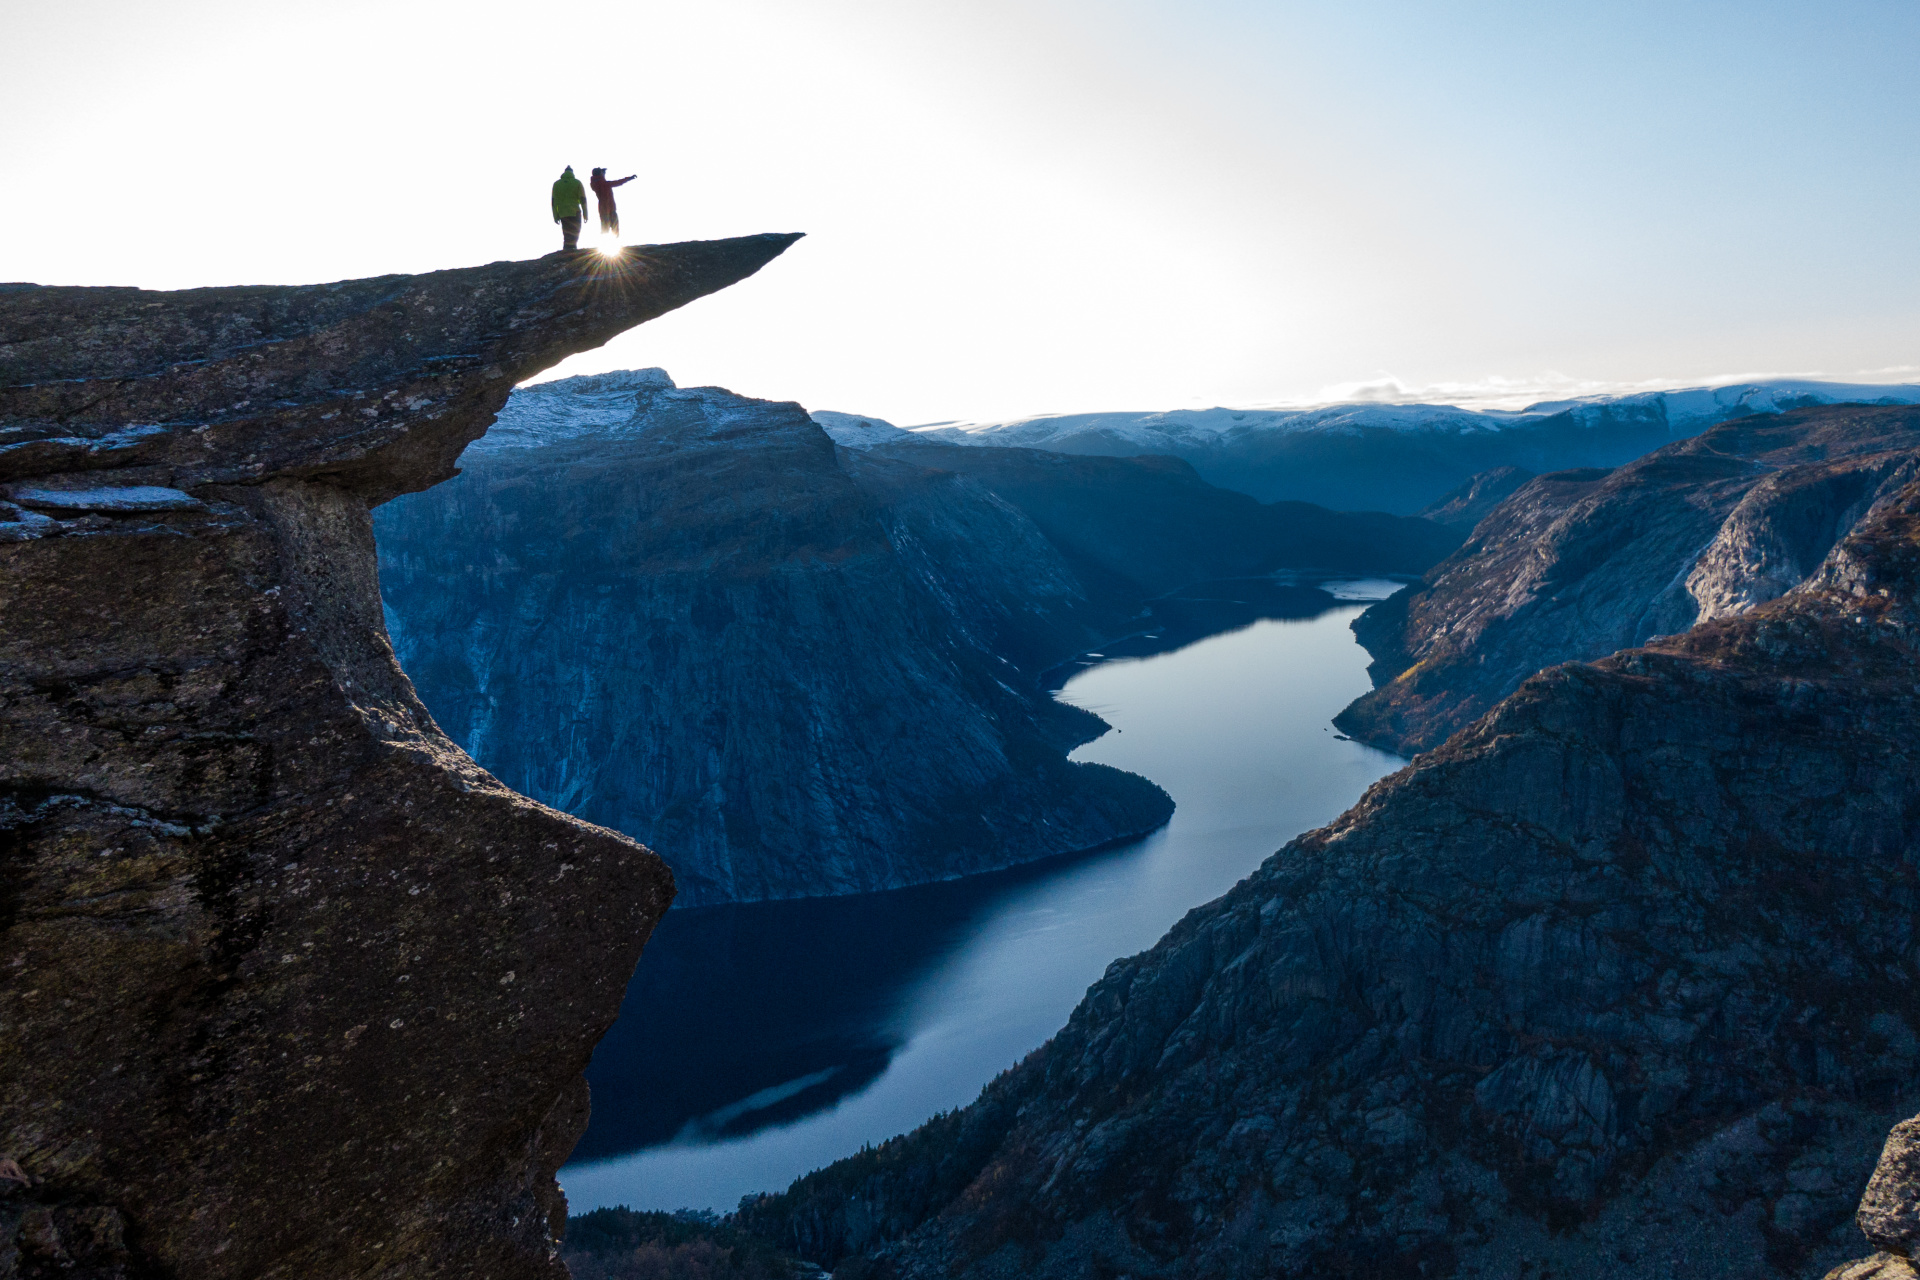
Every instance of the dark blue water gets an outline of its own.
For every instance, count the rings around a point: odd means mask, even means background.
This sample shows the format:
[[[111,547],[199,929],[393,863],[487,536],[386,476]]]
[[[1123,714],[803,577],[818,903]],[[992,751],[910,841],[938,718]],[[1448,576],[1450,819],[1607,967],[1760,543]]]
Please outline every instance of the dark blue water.
[[[625,1012],[592,1060],[594,1122],[561,1179],[575,1213],[601,1206],[731,1208],[744,1195],[782,1188],[796,1177],[973,1099],[984,1084],[1053,1034],[1111,960],[1151,946],[1185,911],[1224,892],[1288,839],[1334,818],[1401,760],[1340,738],[1329,719],[1368,687],[1365,656],[1347,627],[1362,601],[1383,597],[1399,584],[1374,581],[1325,584],[1343,602],[1308,620],[1263,621],[1154,656],[1104,661],[1073,676],[1057,696],[1102,714],[1116,729],[1074,754],[1152,777],[1179,805],[1167,828],[1127,848],[1013,873],[884,894],[671,912],[656,931],[628,994]]]

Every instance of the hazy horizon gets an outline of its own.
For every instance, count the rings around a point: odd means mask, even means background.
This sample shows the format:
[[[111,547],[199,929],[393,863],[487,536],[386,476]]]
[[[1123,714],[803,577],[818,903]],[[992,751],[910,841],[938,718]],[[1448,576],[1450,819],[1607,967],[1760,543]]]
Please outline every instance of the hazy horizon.
[[[642,175],[620,192],[629,243],[802,229],[809,236],[753,280],[566,361],[549,376],[658,365],[682,381],[904,422],[1330,400],[1330,392],[1478,395],[1538,386],[1544,398],[1768,376],[1897,381],[1920,367],[1920,91],[1907,71],[1920,47],[1920,8],[1893,0],[1836,4],[1620,3],[1578,10],[1505,3],[1198,3],[966,0],[906,7],[861,0],[618,5],[557,18],[500,0],[279,8],[200,0],[160,8],[107,0],[6,6],[0,82],[0,279],[155,287],[334,280],[535,256],[559,247],[546,192],[562,165]]]

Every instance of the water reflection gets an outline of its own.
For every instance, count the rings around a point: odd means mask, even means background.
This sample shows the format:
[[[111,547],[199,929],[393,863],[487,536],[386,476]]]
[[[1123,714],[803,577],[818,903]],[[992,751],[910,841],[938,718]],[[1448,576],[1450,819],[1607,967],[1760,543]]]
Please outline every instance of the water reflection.
[[[1048,671],[1043,678],[1045,688],[1056,692],[1075,675],[1103,661],[1153,656],[1178,650],[1210,636],[1236,630],[1258,620],[1304,620],[1319,617],[1343,601],[1374,601],[1391,594],[1404,584],[1389,579],[1347,579],[1328,581],[1310,575],[1285,575],[1217,580],[1189,584],[1151,602],[1137,631],[1103,645],[1099,652],[1083,654]]]
[[[699,1142],[740,1135],[816,1111],[874,1081],[915,1029],[909,999],[936,965],[965,945],[1006,898],[1060,871],[1048,865],[939,885],[851,897],[713,907],[671,912],[658,928],[627,993],[624,1014],[598,1048],[587,1074],[593,1089],[593,1118],[573,1158],[584,1162],[673,1140]]]
[[[965,881],[860,897],[673,911],[661,925],[629,990],[623,1016],[592,1059],[593,1123],[562,1180],[576,1213],[600,1205],[731,1207],[743,1194],[782,1187],[794,1177],[973,1099],[982,1085],[1051,1035],[1111,959],[1151,946],[1183,912],[1223,892],[1291,836],[1332,819],[1399,760],[1337,737],[1327,722],[1366,687],[1366,658],[1346,627],[1363,599],[1380,598],[1399,584],[1347,582],[1249,593],[1244,584],[1205,584],[1182,593],[1196,615],[1228,599],[1268,619],[1154,656],[1126,657],[1117,645],[1071,678],[1058,696],[1101,713],[1117,730],[1074,754],[1153,777],[1179,804],[1168,828],[1122,850]],[[1161,612],[1138,639],[1144,646],[1164,641],[1183,605]],[[1316,596],[1314,613],[1281,621],[1305,603],[1298,591]]]

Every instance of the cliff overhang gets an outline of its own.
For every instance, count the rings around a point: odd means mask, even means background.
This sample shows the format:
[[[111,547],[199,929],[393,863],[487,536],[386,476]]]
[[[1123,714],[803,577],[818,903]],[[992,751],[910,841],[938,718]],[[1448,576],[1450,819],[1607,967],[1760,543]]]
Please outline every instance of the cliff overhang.
[[[0,1182],[0,1258],[75,1275],[564,1275],[552,1241],[566,1209],[552,1177],[585,1124],[584,1066],[674,888],[661,860],[631,840],[539,806],[499,785],[442,735],[393,659],[381,616],[369,507],[447,478],[520,380],[633,326],[753,274],[798,237],[765,235],[318,285],[180,291],[0,286],[0,1000],[0,1147],[32,1182]]]

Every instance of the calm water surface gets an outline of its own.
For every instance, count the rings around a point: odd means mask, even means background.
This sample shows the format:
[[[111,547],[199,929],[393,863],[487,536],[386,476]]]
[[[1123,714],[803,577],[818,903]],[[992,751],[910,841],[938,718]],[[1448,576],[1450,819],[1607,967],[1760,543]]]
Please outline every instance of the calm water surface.
[[[796,1177],[974,1099],[983,1085],[1052,1035],[1112,959],[1148,948],[1186,911],[1223,893],[1287,840],[1335,817],[1402,760],[1338,737],[1329,719],[1368,687],[1365,656],[1347,626],[1364,601],[1384,597],[1396,582],[1326,583],[1340,603],[1310,620],[1264,621],[1151,657],[1105,661],[1077,673],[1056,696],[1100,713],[1115,729],[1073,756],[1134,771],[1159,782],[1179,805],[1167,828],[1124,849],[1010,873],[884,894],[670,912],[651,940],[618,1024],[598,1048],[589,1071],[594,1121],[561,1180],[575,1214],[600,1206],[732,1208],[743,1195],[783,1188]]]

